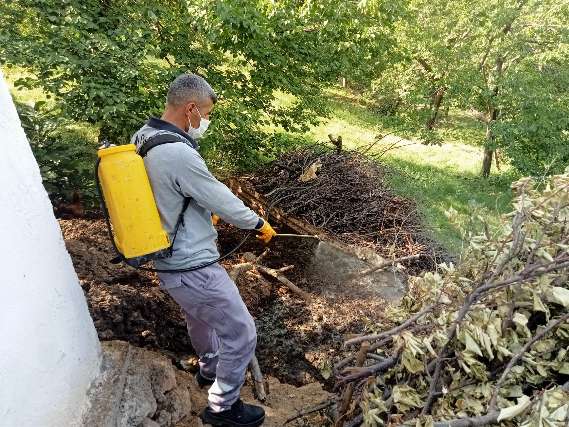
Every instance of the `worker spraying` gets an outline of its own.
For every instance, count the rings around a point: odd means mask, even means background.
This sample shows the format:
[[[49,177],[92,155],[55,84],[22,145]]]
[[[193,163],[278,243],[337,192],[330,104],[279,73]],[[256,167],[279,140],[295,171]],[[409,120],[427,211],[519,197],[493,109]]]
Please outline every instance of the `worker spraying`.
[[[241,229],[257,230],[258,237],[267,244],[276,233],[267,221],[262,219],[211,174],[199,152],[198,141],[208,128],[209,118],[217,99],[215,92],[204,78],[193,74],[183,74],[176,78],[169,87],[165,109],[161,118],[152,118],[131,138],[143,160],[162,224],[171,245],[167,253],[154,259],[161,287],[180,305],[185,316],[191,342],[199,357],[199,370],[195,377],[201,386],[210,385],[207,407],[201,415],[203,422],[218,426],[258,426],[263,423],[265,414],[261,407],[243,403],[239,397],[247,367],[255,352],[256,342],[256,330],[253,318],[248,311],[234,283],[217,261],[219,257],[216,243],[217,233],[212,223],[212,214]]]

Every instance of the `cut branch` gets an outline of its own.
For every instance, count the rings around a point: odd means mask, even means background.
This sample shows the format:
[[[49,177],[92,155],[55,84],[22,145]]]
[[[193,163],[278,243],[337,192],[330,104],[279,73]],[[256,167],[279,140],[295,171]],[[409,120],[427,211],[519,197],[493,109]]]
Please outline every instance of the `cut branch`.
[[[569,313],[567,313],[559,319],[551,322],[539,332],[532,337],[510,360],[503,372],[495,387],[489,406],[490,410],[494,410],[496,407],[498,393],[511,370],[528,350],[529,350],[532,345],[544,337],[548,333],[569,319]]]
[[[312,296],[298,287],[283,275],[277,270],[266,267],[265,266],[257,265],[257,269],[261,272],[273,278],[274,278],[287,287],[292,291],[303,298],[304,300],[308,301],[312,300]]]
[[[307,409],[298,412],[298,414],[292,417],[288,418],[285,422],[285,424],[289,423],[297,419],[318,411],[322,410],[334,405],[336,403],[335,400],[328,400],[319,404]]]
[[[262,402],[266,401],[267,397],[267,394],[265,390],[263,377],[258,361],[257,357],[254,355],[250,362],[249,367],[251,371],[253,378],[254,386],[257,399]]]
[[[361,342],[375,340],[395,335],[402,331],[426,314],[432,311],[437,304],[433,304],[426,307],[422,310],[404,322],[400,325],[385,332],[377,334],[363,336],[351,339],[345,342],[345,346],[361,343]]]

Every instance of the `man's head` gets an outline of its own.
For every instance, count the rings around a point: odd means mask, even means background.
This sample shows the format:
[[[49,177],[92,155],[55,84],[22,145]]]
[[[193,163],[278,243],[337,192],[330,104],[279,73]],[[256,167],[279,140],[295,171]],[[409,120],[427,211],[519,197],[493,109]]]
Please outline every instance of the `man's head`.
[[[171,83],[167,94],[167,98],[165,116],[187,132],[193,133],[192,129],[199,129],[202,118],[209,122],[209,116],[217,100],[217,97],[213,89],[205,79],[195,74],[182,74]]]

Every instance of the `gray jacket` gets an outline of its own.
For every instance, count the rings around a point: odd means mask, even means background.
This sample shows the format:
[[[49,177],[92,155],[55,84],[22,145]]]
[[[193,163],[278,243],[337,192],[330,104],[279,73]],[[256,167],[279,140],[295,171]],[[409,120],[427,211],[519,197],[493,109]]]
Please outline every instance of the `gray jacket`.
[[[156,260],[155,267],[159,269],[182,269],[201,265],[212,261],[219,257],[216,243],[217,233],[211,222],[212,211],[227,222],[242,229],[253,229],[262,225],[262,221],[258,215],[250,209],[223,184],[210,173],[203,159],[198,152],[199,147],[189,135],[171,123],[152,117],[140,130],[133,135],[131,142],[139,147],[151,136],[166,133],[182,136],[186,142],[169,143],[157,146],[148,152],[144,159],[145,165],[157,205],[163,227],[169,234],[172,241],[176,224],[182,209],[185,196],[191,198],[175,240],[172,257]]]

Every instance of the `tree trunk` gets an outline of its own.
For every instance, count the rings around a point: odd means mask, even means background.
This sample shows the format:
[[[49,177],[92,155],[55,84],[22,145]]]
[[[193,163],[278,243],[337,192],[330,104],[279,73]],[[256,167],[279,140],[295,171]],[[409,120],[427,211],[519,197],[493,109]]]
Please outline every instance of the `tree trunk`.
[[[496,59],[495,73],[497,82],[493,89],[493,93],[488,110],[488,121],[486,127],[486,139],[484,149],[484,156],[482,166],[482,176],[486,178],[490,175],[492,163],[492,158],[495,151],[495,146],[494,136],[492,130],[492,125],[495,123],[499,116],[499,109],[494,107],[499,91],[499,84],[503,69],[504,57],[499,55]]]
[[[491,127],[497,117],[498,110],[493,108],[489,112],[489,120],[486,126],[486,139],[484,147],[484,155],[482,164],[482,168],[481,175],[486,178],[490,175],[492,163],[492,159],[495,151],[494,144],[494,136]]]
[[[432,114],[428,120],[426,124],[427,129],[432,130],[436,123],[439,111],[446,89],[445,87],[439,87],[434,93],[432,97],[432,104],[431,102]]]
[[[484,150],[484,156],[482,166],[482,176],[485,178],[489,177],[491,169],[492,162],[492,158],[494,153],[494,150],[487,147],[485,147]]]

